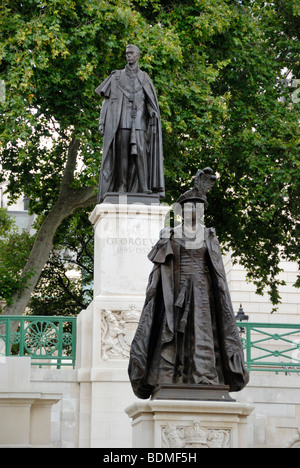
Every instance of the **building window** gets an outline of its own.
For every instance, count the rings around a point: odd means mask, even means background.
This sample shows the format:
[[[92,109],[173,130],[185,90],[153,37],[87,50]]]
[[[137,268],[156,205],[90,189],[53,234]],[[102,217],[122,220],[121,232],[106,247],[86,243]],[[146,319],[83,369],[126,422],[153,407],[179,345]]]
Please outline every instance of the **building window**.
[[[24,200],[24,210],[27,211],[28,211],[29,198],[27,197],[25,197]]]

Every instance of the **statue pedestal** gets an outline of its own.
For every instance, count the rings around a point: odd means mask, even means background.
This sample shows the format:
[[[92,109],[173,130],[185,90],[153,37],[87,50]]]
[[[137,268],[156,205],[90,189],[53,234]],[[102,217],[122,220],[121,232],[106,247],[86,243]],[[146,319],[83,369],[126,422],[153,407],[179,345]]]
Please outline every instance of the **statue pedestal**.
[[[79,447],[131,447],[130,422],[123,409],[136,400],[132,391],[127,372],[130,347],[145,300],[145,294],[149,275],[153,266],[146,256],[156,243],[168,212],[168,207],[155,204],[131,203],[125,204],[121,195],[119,203],[103,203],[96,206],[90,218],[95,227],[94,299],[88,308],[79,314],[77,324],[77,358],[76,363],[80,388]]]
[[[94,276],[94,297],[98,302],[112,297],[116,299],[128,296],[144,297],[149,275],[153,266],[147,257],[151,249],[158,241],[160,232],[164,225],[165,217],[170,208],[165,206],[157,205],[147,205],[143,203],[124,204],[105,203],[96,206],[90,217],[91,222],[95,225],[95,253]]]
[[[192,401],[150,400],[152,401],[138,401],[127,408],[126,412],[132,421],[133,448],[247,448],[247,419],[254,409],[252,405],[232,402]]]
[[[229,390],[229,386],[221,385],[200,385],[192,384],[194,385],[186,384],[163,384],[158,387],[154,394],[152,396],[152,400],[156,399],[159,400],[194,400],[198,401],[202,400],[207,401],[227,401],[234,402],[235,400],[230,397]]]

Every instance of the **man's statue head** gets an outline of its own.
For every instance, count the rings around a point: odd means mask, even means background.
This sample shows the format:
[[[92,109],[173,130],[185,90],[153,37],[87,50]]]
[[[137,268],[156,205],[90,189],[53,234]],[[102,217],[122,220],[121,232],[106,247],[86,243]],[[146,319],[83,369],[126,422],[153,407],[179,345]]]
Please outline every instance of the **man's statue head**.
[[[140,50],[137,46],[130,44],[126,46],[126,57],[127,61],[130,66],[134,66],[138,61],[140,56]]]

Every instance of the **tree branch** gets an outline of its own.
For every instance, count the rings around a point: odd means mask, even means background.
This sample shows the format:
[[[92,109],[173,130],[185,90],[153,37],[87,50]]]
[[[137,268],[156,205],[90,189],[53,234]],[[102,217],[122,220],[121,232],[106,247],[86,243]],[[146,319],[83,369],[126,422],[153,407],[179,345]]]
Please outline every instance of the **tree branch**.
[[[67,191],[68,191],[74,179],[74,174],[76,167],[78,151],[80,146],[80,141],[74,137],[73,137],[69,145],[67,161],[64,172],[60,187],[60,194],[62,195]]]
[[[98,204],[97,203],[97,196],[95,193],[95,188],[93,187],[84,187],[84,188],[72,190],[69,191],[69,195],[71,200],[70,206],[71,205],[71,215],[76,209],[81,208],[86,208],[90,206]]]

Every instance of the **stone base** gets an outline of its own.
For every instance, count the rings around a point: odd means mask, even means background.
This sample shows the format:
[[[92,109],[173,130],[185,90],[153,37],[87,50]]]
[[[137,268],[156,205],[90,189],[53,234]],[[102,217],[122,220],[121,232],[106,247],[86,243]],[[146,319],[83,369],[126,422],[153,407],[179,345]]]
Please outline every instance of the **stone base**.
[[[131,204],[160,205],[160,198],[159,194],[150,194],[142,193],[144,194],[132,193],[119,193],[109,192],[105,194],[101,203],[124,204]]]
[[[127,296],[122,298],[97,297],[88,308],[80,313],[77,320],[77,359],[76,364],[78,380],[80,388],[79,405],[79,448],[117,448],[122,447],[131,448],[130,421],[123,410],[135,400],[129,381],[127,369],[130,346],[130,341],[138,323],[143,298]]]
[[[170,208],[155,203],[155,195],[147,195],[122,198],[123,194],[106,194],[105,203],[96,206],[90,218],[95,227],[94,299],[87,309],[80,313],[77,320],[77,353],[76,366],[80,390],[79,413],[79,448],[102,448],[131,447],[130,421],[123,410],[135,400],[129,380],[127,368],[131,342],[135,333],[145,300],[145,296],[149,275],[153,267],[147,255],[159,239],[159,234],[164,225],[165,217]]]
[[[125,411],[132,420],[133,438],[133,448],[248,448],[247,419],[254,409],[252,405],[233,402],[166,401],[153,400],[151,401],[140,401],[128,407]]]
[[[152,397],[152,400],[158,399],[159,400],[185,400],[208,401],[227,401],[234,402],[235,400],[230,397],[229,392],[229,387],[224,385],[196,385],[176,384],[172,384],[168,385],[166,384],[160,386],[155,392]]]

